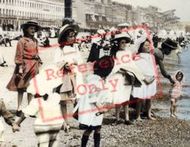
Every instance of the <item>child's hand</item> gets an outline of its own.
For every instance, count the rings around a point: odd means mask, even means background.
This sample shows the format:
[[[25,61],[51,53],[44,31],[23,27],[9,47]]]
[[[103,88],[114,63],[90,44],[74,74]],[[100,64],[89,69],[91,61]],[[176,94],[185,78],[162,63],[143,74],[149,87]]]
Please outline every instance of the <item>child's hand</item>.
[[[99,109],[99,112],[98,112],[94,115],[98,116],[107,112],[109,111],[106,109]]]
[[[169,79],[172,86],[176,84],[175,83],[174,79],[172,79],[171,75]]]
[[[17,131],[20,131],[20,128],[15,122],[12,127],[13,134],[14,133]]]
[[[104,106],[99,104],[97,108],[98,108],[99,113],[101,113],[102,114],[107,112],[109,110]]]

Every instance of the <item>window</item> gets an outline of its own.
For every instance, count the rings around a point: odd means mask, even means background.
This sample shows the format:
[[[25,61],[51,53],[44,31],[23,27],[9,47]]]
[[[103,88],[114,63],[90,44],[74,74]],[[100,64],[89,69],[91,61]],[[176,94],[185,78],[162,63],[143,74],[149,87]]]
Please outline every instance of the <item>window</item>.
[[[8,15],[8,9],[7,8],[5,12],[7,12],[4,14]]]
[[[107,21],[107,18],[104,16],[102,16],[102,21]]]
[[[99,21],[99,19],[100,21],[99,16],[95,15],[96,22],[97,21]]]

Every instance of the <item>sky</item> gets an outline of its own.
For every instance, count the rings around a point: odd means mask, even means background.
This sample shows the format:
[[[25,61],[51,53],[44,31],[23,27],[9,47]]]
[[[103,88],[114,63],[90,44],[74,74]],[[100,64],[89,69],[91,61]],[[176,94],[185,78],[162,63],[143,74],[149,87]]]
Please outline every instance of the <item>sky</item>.
[[[176,9],[176,15],[182,19],[179,20],[184,21],[189,21],[190,23],[190,0],[113,0],[111,1],[115,1],[123,3],[130,4],[134,6],[141,6],[145,7],[150,5],[159,7],[161,10],[159,11],[164,11],[172,9]]]

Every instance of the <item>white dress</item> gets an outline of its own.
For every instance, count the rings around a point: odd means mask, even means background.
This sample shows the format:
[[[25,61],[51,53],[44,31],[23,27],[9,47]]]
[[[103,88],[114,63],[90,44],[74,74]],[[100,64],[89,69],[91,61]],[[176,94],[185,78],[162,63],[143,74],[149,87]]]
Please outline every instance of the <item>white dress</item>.
[[[34,123],[34,130],[36,134],[40,133],[40,135],[37,135],[38,139],[38,142],[47,142],[51,139],[53,139],[51,135],[50,137],[49,131],[55,131],[55,132],[50,134],[54,136],[55,138],[57,134],[61,128],[64,121],[63,117],[62,119],[62,114],[60,109],[59,102],[60,98],[59,94],[53,93],[51,94],[50,94],[47,101],[43,100],[43,98],[36,98],[32,99],[32,100],[28,106],[23,109],[22,110],[22,111],[26,117],[31,116],[36,116],[36,119]]]
[[[148,53],[140,53],[140,58],[134,62],[136,63],[136,64],[139,68],[144,74],[146,76],[152,76],[156,77],[156,65],[155,61],[154,56]],[[133,90],[132,95],[137,98],[145,99],[150,98],[156,94],[156,80],[154,80],[153,83],[147,85],[143,82],[141,86],[142,87],[134,87]]]
[[[54,63],[56,63],[59,68],[62,68],[63,66],[66,62],[70,65],[73,64],[73,69],[75,76],[76,74],[76,88],[77,86],[77,85],[81,85],[83,82],[83,78],[82,74],[79,70],[77,66],[82,64],[83,62],[83,60],[80,53],[77,45],[72,46],[74,47],[69,46],[65,46],[62,50],[59,48],[56,49],[54,59]],[[64,76],[63,78],[63,85],[64,83]],[[63,86],[66,88],[68,85]],[[77,96],[78,98],[78,95],[76,92]]]
[[[134,74],[139,81],[141,82],[145,79],[145,75],[144,77],[143,73],[136,64],[134,60],[133,61],[133,56],[131,51],[126,49],[125,50],[119,51],[118,51],[116,55],[116,59],[115,62],[114,67],[110,75],[111,75],[117,72],[121,69],[128,71]]]
[[[132,58],[132,54],[130,50],[124,50],[122,51],[118,51],[116,55],[117,61],[115,59],[115,64],[113,69],[111,73],[108,77],[107,80],[111,80],[109,79],[115,80],[117,79],[118,81],[116,89],[117,89],[116,91],[112,93],[110,97],[112,100],[113,104],[121,104],[127,101],[129,101],[131,92],[132,92],[132,85],[126,85],[125,77],[120,73],[117,71],[121,71],[119,70],[122,69],[129,72],[134,74],[138,80],[142,83],[143,79],[144,79],[144,75],[142,73],[136,65]]]
[[[113,92],[108,93],[110,94],[109,98],[111,99],[110,102],[111,103],[118,105],[123,103],[127,101],[129,101],[132,88],[132,86],[130,85],[125,85],[125,78],[122,74],[118,73],[114,73],[116,74],[111,75],[106,79],[109,80],[117,80],[116,90]]]
[[[93,127],[97,126],[101,126],[102,124],[103,118],[103,114],[96,116],[96,113],[99,112],[99,111],[95,105],[95,103],[98,103],[103,104],[105,100],[106,100],[108,95],[108,91],[100,90],[101,85],[102,86],[99,81],[102,79],[97,75],[91,74],[87,76],[85,80],[85,85],[94,84],[99,91],[97,92],[91,93],[87,93],[85,94],[80,96],[77,106],[75,107],[75,111],[78,107],[79,118],[78,119],[79,123],[89,126],[93,126]]]

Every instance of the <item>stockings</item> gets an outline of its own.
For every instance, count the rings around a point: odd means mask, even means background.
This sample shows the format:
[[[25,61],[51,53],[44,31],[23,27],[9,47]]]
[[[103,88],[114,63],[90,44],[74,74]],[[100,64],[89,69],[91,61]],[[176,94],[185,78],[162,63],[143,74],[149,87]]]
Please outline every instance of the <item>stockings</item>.
[[[81,142],[81,147],[86,147],[87,145],[87,143],[89,139],[89,137],[92,131],[92,129],[89,129],[85,131],[82,137]],[[94,137],[93,135],[94,141],[94,147],[100,147],[100,139],[101,141],[100,133],[100,129],[99,128],[95,130],[94,133]]]

